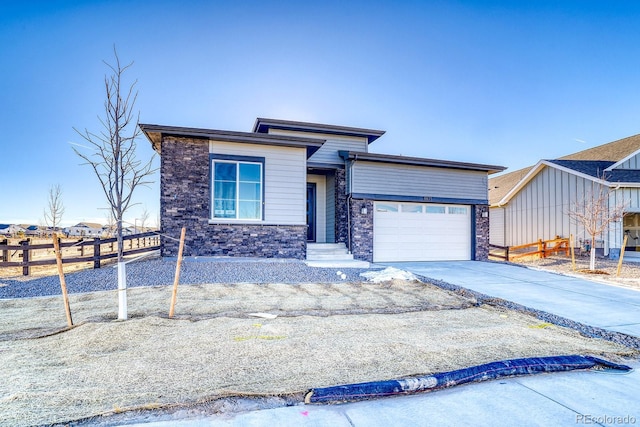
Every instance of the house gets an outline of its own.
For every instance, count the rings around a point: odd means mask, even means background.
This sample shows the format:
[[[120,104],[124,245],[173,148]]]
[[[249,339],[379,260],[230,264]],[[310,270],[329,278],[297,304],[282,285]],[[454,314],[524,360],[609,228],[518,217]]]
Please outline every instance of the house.
[[[163,256],[176,256],[178,249],[177,238],[183,225],[187,229],[185,255],[261,257],[306,259],[307,249],[321,244],[343,247],[357,259],[367,261],[460,260],[486,259],[488,255],[488,175],[505,169],[499,166],[369,153],[369,146],[383,136],[384,131],[332,125],[258,118],[251,132],[242,132],[145,124],[140,124],[141,129],[160,156],[161,228],[168,237],[163,237]]]
[[[19,233],[23,233],[26,232],[24,228],[18,225],[12,224],[0,224],[0,236],[6,236],[10,237],[14,236]]]
[[[609,194],[607,210],[619,204],[625,205],[625,214],[622,221],[611,223],[607,232],[596,238],[595,247],[605,255],[618,254],[622,245],[624,235],[629,236],[625,251],[628,256],[640,255],[640,134],[629,137],[552,160],[542,160],[533,166],[493,177],[489,181],[490,217],[490,240],[492,244],[503,246],[514,246],[534,242],[539,239],[548,240],[556,236],[567,237],[573,235],[576,240],[575,246],[586,243],[591,245],[590,238],[581,226],[570,219],[567,213],[590,194],[602,191]]]
[[[101,237],[103,233],[103,225],[96,223],[82,222],[73,226],[63,229],[67,236],[96,237]]]

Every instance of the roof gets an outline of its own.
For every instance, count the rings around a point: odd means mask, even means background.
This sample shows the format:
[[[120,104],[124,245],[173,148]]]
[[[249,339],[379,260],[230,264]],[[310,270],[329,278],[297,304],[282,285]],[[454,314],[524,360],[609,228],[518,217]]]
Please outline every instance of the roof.
[[[96,228],[96,229],[100,228],[100,230],[103,226],[101,224],[95,223],[86,222],[82,222],[72,226],[75,227],[81,227]]]
[[[340,156],[346,160],[360,160],[387,163],[395,164],[424,166],[481,171],[491,173],[500,172],[506,168],[500,166],[450,161],[424,158],[401,156],[348,151],[339,151]]]
[[[564,160],[558,159],[556,160],[549,160],[547,161],[572,170],[577,172],[597,178],[603,178],[608,181],[609,174],[604,171],[616,162],[610,161],[578,160]]]
[[[558,158],[558,160],[593,160],[617,162],[640,150],[640,134],[639,134],[588,149]]]
[[[319,133],[335,135],[362,137],[366,137],[369,144],[377,139],[385,133],[385,131],[369,129],[350,127],[332,125],[315,123],[302,122],[263,118],[257,118],[253,128],[253,132],[267,134],[270,129],[286,130]]]
[[[489,179],[489,204],[492,205],[497,204],[507,193],[533,169],[533,166],[529,166],[518,170],[500,175]]]
[[[620,163],[634,155],[640,153],[640,134],[638,134],[552,160],[542,160],[538,164],[515,171],[490,178],[489,183],[489,201],[490,205],[504,204],[545,166],[559,167],[598,180],[603,178],[610,183],[620,183],[633,184],[640,183],[640,170],[620,169],[613,169]]]
[[[307,148],[307,157],[309,157],[319,149],[326,140],[317,138],[309,138],[282,136],[242,132],[226,131],[210,129],[169,126],[150,124],[139,124],[139,127],[152,144],[154,150],[160,154],[160,144],[162,137],[167,135],[214,140],[228,142],[257,144],[303,148]]]

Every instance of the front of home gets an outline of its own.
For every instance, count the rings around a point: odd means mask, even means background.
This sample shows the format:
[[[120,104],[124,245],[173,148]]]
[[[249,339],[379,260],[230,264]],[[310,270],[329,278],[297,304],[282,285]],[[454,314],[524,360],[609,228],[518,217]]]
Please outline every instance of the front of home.
[[[186,254],[201,256],[231,256],[305,259],[308,243],[344,244],[356,259],[368,261],[402,261],[486,259],[488,254],[488,174],[504,169],[496,166],[369,153],[369,145],[383,135],[383,131],[349,127],[258,118],[251,133],[143,124],[139,125],[161,158],[161,228],[167,236],[178,237],[182,227],[187,227]],[[176,256],[178,247],[176,239],[164,238],[163,256]]]
[[[491,229],[491,243],[500,246],[516,246],[538,241],[552,239],[556,236],[568,238],[573,235],[576,247],[591,246],[591,238],[580,223],[571,218],[570,212],[580,208],[594,195],[603,194],[607,196],[606,210],[612,212],[619,206],[624,206],[623,220],[612,222],[604,233],[596,237],[595,247],[605,255],[619,254],[626,235],[625,256],[640,256],[640,134],[562,157],[558,159],[542,160],[533,166],[491,178],[489,182]]]

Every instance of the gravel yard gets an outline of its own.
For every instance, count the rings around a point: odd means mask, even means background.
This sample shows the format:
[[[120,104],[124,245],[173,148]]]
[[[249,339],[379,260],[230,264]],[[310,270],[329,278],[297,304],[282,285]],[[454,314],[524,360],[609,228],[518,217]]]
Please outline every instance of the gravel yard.
[[[260,260],[250,261],[222,260],[213,262],[205,260],[185,259],[182,264],[180,279],[180,284],[227,283],[336,283],[360,280],[359,275],[364,269],[331,269],[307,267],[303,261],[287,260]],[[60,295],[60,283],[55,269],[50,269],[49,275],[37,277],[19,275],[15,273],[10,275],[0,273],[0,298],[18,298],[56,295]],[[175,260],[155,258],[148,260],[138,261],[127,264],[127,287],[132,288],[149,286],[168,285],[173,283],[176,264]],[[117,289],[117,270],[113,264],[97,269],[90,269],[65,275],[69,294]],[[343,279],[335,273],[339,270],[347,276]]]

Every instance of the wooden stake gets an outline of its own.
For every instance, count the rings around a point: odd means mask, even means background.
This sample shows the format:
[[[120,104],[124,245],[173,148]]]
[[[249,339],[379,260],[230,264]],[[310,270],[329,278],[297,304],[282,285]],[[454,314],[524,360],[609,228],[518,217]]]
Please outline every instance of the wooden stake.
[[[616,277],[619,277],[621,269],[626,246],[628,239],[628,235],[625,235],[623,241],[622,247],[620,253],[619,261],[618,263]]]
[[[570,236],[570,246],[572,262],[572,267],[574,271],[576,270],[575,257],[575,252],[573,239],[573,235],[571,233]]]
[[[184,226],[181,231],[181,235],[180,239],[178,256],[174,281],[172,295],[169,314],[169,318],[173,318],[177,294],[178,286],[182,259],[186,229]]]
[[[62,260],[62,256],[58,239],[57,234],[53,232],[53,243],[55,251],[57,266],[63,298],[68,326],[70,327],[74,325],[73,324],[70,308],[68,295],[67,291],[66,282],[63,270]]]

